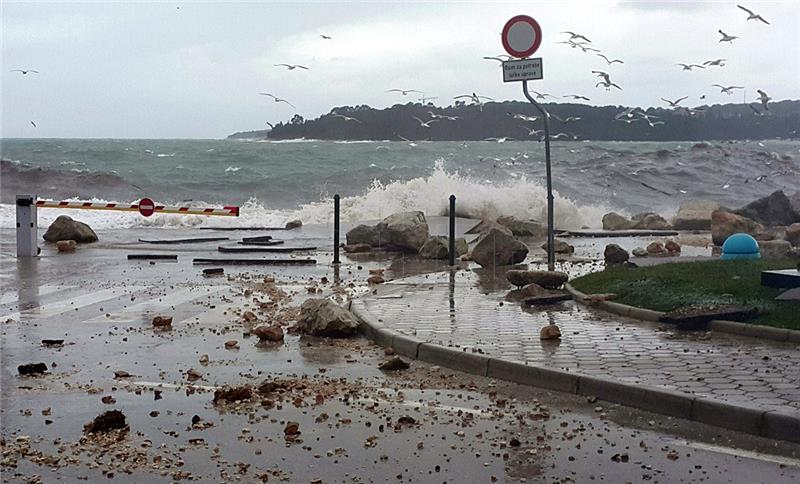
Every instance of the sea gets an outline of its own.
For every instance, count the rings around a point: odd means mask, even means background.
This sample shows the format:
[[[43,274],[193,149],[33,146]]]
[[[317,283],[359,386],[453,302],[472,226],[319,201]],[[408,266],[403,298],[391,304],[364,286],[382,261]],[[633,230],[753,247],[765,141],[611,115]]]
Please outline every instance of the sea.
[[[134,203],[145,196],[161,204],[207,207],[241,205],[239,218],[172,215],[163,214],[145,218],[136,213],[78,210],[40,209],[39,224],[43,229],[57,216],[65,213],[98,229],[138,227],[277,226],[297,218],[308,224],[331,223],[334,193],[341,195],[341,218],[348,222],[379,219],[398,211],[421,210],[430,216],[447,215],[450,195],[456,195],[456,215],[474,218],[495,218],[501,214],[544,221],[546,212],[545,143],[514,141],[431,142],[427,141],[323,141],[84,139],[4,139],[0,141],[0,229],[14,228],[15,194],[35,194],[39,199]],[[552,181],[557,228],[601,227],[602,214],[612,211],[627,215],[649,211],[671,216],[683,200],[710,200],[735,208],[780,189],[790,194],[800,189],[800,140],[682,142],[606,142],[558,140],[551,144]]]

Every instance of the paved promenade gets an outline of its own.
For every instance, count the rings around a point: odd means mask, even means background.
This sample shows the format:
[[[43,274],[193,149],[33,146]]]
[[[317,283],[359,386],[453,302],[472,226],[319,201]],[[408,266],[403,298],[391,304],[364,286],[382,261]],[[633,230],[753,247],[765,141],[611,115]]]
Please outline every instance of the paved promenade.
[[[397,280],[381,286],[377,295],[363,299],[366,309],[386,327],[429,343],[469,349],[496,358],[613,379],[623,382],[659,387],[738,405],[800,416],[800,347],[795,343],[784,343],[717,333],[675,331],[672,326],[629,319],[584,308],[571,301],[543,307],[526,308],[517,303],[504,301],[504,296],[511,288],[500,270],[493,276],[480,270],[418,276]],[[558,324],[562,333],[562,341],[540,341],[539,328],[550,323]]]

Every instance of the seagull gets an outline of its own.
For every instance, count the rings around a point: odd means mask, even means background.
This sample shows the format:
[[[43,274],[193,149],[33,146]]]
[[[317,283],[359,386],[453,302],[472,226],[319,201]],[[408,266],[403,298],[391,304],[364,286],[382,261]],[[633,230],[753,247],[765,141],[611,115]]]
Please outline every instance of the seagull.
[[[590,51],[598,53],[602,52],[598,49],[588,47],[582,44],[576,44],[582,51],[582,52],[586,53],[586,52]]]
[[[562,96],[566,98],[568,97],[577,100],[582,100],[589,101],[591,100],[587,97],[581,95],[570,94],[568,95]]]
[[[752,104],[748,104],[748,107],[750,107],[752,111],[753,110],[755,115],[758,116],[764,116],[766,112],[760,111]]]
[[[511,56],[500,54],[502,55],[494,56],[484,56],[483,59],[488,60],[495,60],[501,63],[505,61],[511,60]]]
[[[610,76],[609,74],[602,71],[596,71],[594,70],[590,72],[597,74],[597,76],[603,78],[606,83],[610,83]]]
[[[729,95],[733,94],[732,90],[737,89],[744,89],[744,87],[738,86],[730,86],[726,87],[718,84],[713,84],[712,87],[718,87],[721,89],[721,93],[725,93]]]
[[[503,143],[509,140],[513,140],[513,138],[507,137],[495,138],[497,137],[490,137],[482,140],[483,141],[495,141],[498,143]]]
[[[559,139],[563,137],[564,138],[570,138],[577,139],[577,136],[575,136],[562,132],[560,132],[555,135],[551,136],[551,139]]]
[[[663,98],[660,99],[664,101],[670,105],[668,106],[675,108],[679,106],[679,103],[688,98],[688,96],[684,96],[684,97],[674,100],[676,101],[671,101],[667,99]]]
[[[19,72],[23,75],[27,75],[29,73],[39,73],[39,71],[31,69],[15,69],[10,72]]]
[[[331,40],[333,38],[329,36],[324,34],[320,34],[320,37],[323,39],[327,40]]]
[[[332,117],[340,118],[347,122],[350,121],[354,121],[360,123],[358,124],[363,124],[359,119],[352,117],[345,116],[337,113],[333,113],[335,114],[332,114]]]
[[[630,124],[637,121],[638,120],[643,118],[625,118],[627,119],[619,118],[615,118],[616,121],[620,121]]]
[[[289,71],[294,70],[298,68],[306,70],[310,69],[306,67],[301,65],[281,64],[276,64],[273,66],[281,66],[286,67]]]
[[[589,43],[593,42],[586,37],[580,34],[575,33],[570,31],[565,31],[560,33],[565,34],[569,34],[570,36],[570,40],[578,39],[582,39]]]
[[[438,97],[427,97],[423,96],[419,99],[422,104],[426,104],[426,101],[429,101],[438,99]]]
[[[597,53],[596,55],[604,59],[607,63],[609,65],[616,63],[624,64],[625,63],[621,60],[617,59],[609,60],[605,55],[601,53]]]
[[[483,99],[493,101],[493,99],[485,96],[480,96],[473,92],[471,95],[463,95],[455,96],[454,99],[469,98],[473,104],[477,104],[481,113],[483,109],[483,102],[480,100]]]
[[[769,110],[768,105],[768,103],[772,98],[768,96],[765,92],[759,89],[756,91],[759,93],[760,101],[765,110]]]
[[[421,91],[416,90],[412,89],[392,89],[385,91],[388,92],[400,92],[404,96],[411,92],[423,94],[425,94]]]
[[[431,128],[430,123],[437,122],[440,120],[438,119],[432,119],[428,121],[424,121],[419,118],[415,116],[411,117],[416,120],[420,123],[420,126],[426,128]]]
[[[537,130],[534,128],[528,128],[524,126],[520,125],[519,127],[527,131],[528,132],[528,136],[536,136],[540,133],[543,133],[543,130]]]
[[[621,87],[614,83],[613,83],[606,81],[601,81],[596,84],[596,87],[602,85],[607,89],[605,90],[610,90],[610,87],[615,87],[620,90],[622,90]]]
[[[551,97],[555,99],[558,97],[547,93],[540,93],[536,91],[532,91],[537,99],[545,100],[547,97]]]
[[[585,43],[575,42],[571,40],[566,40],[568,41],[560,41],[555,43],[560,44],[566,44],[573,48],[577,48],[579,47],[584,48],[582,47],[586,44]]]
[[[732,36],[727,34],[720,29],[718,31],[722,36],[722,38],[718,41],[721,42],[727,42],[732,43],[733,39],[734,40],[739,38],[736,36]]]
[[[718,59],[714,60],[710,60],[703,63],[703,65],[712,66],[721,66],[719,67],[725,66],[725,61],[728,59]]]
[[[410,147],[414,147],[418,146],[417,143],[416,143],[411,140],[400,135],[397,135],[399,138],[408,143]]]
[[[650,127],[654,127],[657,125],[662,125],[666,124],[662,121],[651,122],[649,119],[643,118],[646,119]]]
[[[521,114],[514,114],[512,119],[517,119],[528,122],[533,122],[537,121],[540,117],[532,116],[528,116]]]
[[[580,117],[568,116],[569,117],[563,119],[554,114],[550,115],[557,120],[563,123],[567,123],[573,121],[577,121],[583,118]]]
[[[34,121],[30,121],[30,124],[35,128],[37,127],[36,123]]]
[[[684,71],[690,71],[695,67],[703,69],[705,69],[706,68],[702,65],[694,64],[685,64],[679,63],[678,66],[682,66]]]
[[[742,6],[737,4],[737,7],[746,12],[749,14],[747,20],[759,20],[764,23],[769,25],[769,22],[764,19],[764,18],[750,10]]]
[[[634,117],[634,114],[639,114],[635,112],[637,108],[629,108],[624,111],[621,112],[616,115],[615,116],[615,120],[619,120],[619,119],[624,117],[630,119]]]
[[[259,93],[260,95],[264,95],[273,98],[276,103],[278,103],[282,102],[287,104],[293,107],[293,108],[297,108],[293,104],[286,100],[269,93]]]

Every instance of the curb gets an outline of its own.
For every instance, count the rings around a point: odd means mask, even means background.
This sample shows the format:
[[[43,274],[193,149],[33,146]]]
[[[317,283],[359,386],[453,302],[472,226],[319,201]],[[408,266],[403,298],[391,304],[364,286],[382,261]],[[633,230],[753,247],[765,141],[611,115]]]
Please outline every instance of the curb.
[[[606,401],[640,409],[769,438],[800,443],[800,412],[796,415],[758,409],[699,397],[673,390],[626,383],[610,379],[489,357],[485,355],[429,343],[401,334],[386,327],[368,311],[362,299],[356,299],[351,302],[351,311],[362,323],[360,330],[363,335],[380,345],[393,348],[398,354],[451,369],[530,386],[585,396],[593,396]]]
[[[723,320],[711,320],[708,325],[708,330],[721,333],[726,333],[781,342],[791,342],[800,343],[800,330],[795,330]],[[573,297],[576,302],[588,307],[596,307],[618,315],[653,322],[661,322],[659,317],[664,316],[664,312],[631,306],[610,301],[599,301],[587,304],[586,300],[589,296],[575,288],[567,282],[564,287]]]

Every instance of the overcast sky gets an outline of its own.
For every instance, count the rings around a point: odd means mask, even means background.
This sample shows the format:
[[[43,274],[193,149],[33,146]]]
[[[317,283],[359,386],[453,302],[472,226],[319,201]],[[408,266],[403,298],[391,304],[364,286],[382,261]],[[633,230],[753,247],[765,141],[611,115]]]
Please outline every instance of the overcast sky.
[[[499,34],[506,20],[516,14],[530,14],[542,25],[544,41],[535,56],[543,58],[544,80],[533,82],[533,89],[558,95],[579,94],[591,97],[591,105],[665,105],[659,99],[689,96],[688,104],[742,102],[743,91],[727,97],[710,84],[745,85],[748,102],[756,99],[756,89],[764,90],[775,99],[800,99],[800,1],[758,2],[748,0],[742,4],[761,14],[771,25],[752,20],[732,2],[571,2],[473,3],[438,2],[366,3],[318,2],[271,3],[127,2],[115,4],[1,2],[2,16],[2,137],[220,138],[236,131],[266,128],[266,122],[286,121],[295,113],[312,119],[336,106],[364,104],[383,108],[413,98],[385,91],[392,88],[417,89],[437,98],[436,104],[451,105],[453,96],[474,92],[498,99],[522,99],[520,84],[503,82],[499,64],[480,57],[503,53]],[[626,62],[608,67],[602,58],[555,42],[566,39],[563,29],[583,34],[608,56]],[[727,67],[685,72],[674,63],[697,63],[716,58],[728,58]],[[623,91],[598,89],[592,69],[606,70]],[[266,91],[290,100],[297,110],[257,94]],[[731,44],[719,42],[718,28],[741,38]],[[278,62],[308,65],[309,72],[272,66]],[[38,69],[41,73],[22,76],[16,69]]]

